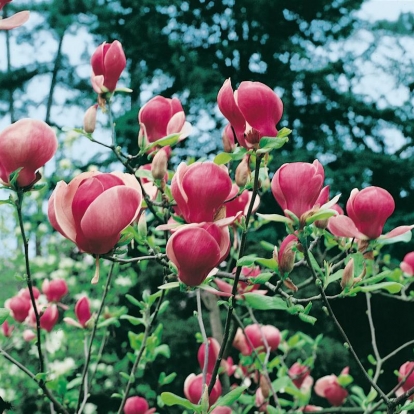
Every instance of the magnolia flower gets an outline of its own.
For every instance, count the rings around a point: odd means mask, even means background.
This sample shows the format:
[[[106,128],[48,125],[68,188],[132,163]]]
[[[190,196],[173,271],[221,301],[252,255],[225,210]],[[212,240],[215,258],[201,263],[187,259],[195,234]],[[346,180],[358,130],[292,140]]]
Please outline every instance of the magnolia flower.
[[[17,182],[19,186],[26,187],[36,182],[40,177],[36,171],[54,156],[57,148],[57,140],[56,135],[52,128],[43,121],[31,119],[22,119],[5,128],[0,134],[0,180],[9,185],[9,178],[11,173],[21,168],[18,174]]]
[[[411,230],[414,226],[401,226],[394,229],[385,235],[381,236],[385,223],[389,216],[393,213],[395,206],[393,198],[389,192],[379,187],[371,186],[360,191],[357,189],[352,190],[351,194],[346,206],[348,216],[340,215],[329,218],[328,228],[334,236],[354,238],[361,240],[373,240],[379,238],[392,238],[403,234]]]
[[[242,82],[237,90],[233,92],[230,79],[227,79],[224,83],[218,94],[217,100],[219,108],[223,115],[228,119],[240,145],[248,149],[256,147],[262,137],[276,137],[278,132],[275,125],[280,121],[283,113],[283,103],[273,90],[263,83],[246,81]],[[228,126],[225,134],[230,144],[231,142],[230,132]]]
[[[121,43],[116,40],[112,43],[102,43],[95,51],[91,58],[92,74],[91,79],[93,88],[97,93],[112,92],[114,91],[121,74],[126,66],[126,58]]]
[[[58,183],[49,201],[48,208],[48,215],[52,226],[64,236],[75,243],[80,250],[97,255],[105,254],[112,250],[120,238],[120,234],[138,215],[141,206],[142,196],[141,190],[135,177],[129,174],[115,172],[108,174],[102,174],[98,172],[87,172],[79,175],[68,184],[62,181]]]

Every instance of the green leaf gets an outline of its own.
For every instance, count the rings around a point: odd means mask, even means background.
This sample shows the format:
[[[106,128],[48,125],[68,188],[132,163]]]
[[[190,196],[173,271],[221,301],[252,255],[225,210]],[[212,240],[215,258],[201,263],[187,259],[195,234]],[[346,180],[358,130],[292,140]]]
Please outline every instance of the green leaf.
[[[119,372],[120,376],[127,380],[128,382],[130,379],[130,375],[124,372]]]
[[[123,397],[121,394],[117,393],[113,393],[111,396],[111,398],[117,398],[122,399]]]
[[[412,402],[407,405],[403,406],[404,411],[407,411],[408,413],[408,410],[414,409],[414,402]]]
[[[369,354],[367,358],[370,363],[375,366],[376,364],[377,366],[377,362],[375,358],[372,354]]]
[[[252,283],[257,284],[264,284],[270,280],[272,278],[273,274],[273,273],[268,272],[264,272],[255,277],[251,279]]]
[[[174,133],[160,139],[152,143],[148,146],[145,148],[145,152],[148,152],[149,149],[151,149],[156,146],[160,146],[162,147],[167,146],[171,146],[175,144],[179,141],[180,135],[179,133]]]
[[[161,400],[168,406],[179,405],[193,411],[199,412],[200,406],[198,405],[193,404],[189,401],[188,400],[174,394],[170,392],[165,392],[161,393]]]
[[[265,250],[273,252],[275,246],[274,245],[274,244],[268,242],[261,240],[263,241],[260,241],[261,248],[262,246]]]
[[[8,317],[10,313],[10,310],[6,308],[0,308],[0,325],[4,323]]]
[[[362,286],[358,286],[350,290],[349,294],[356,293],[360,291],[363,292],[370,292],[382,289],[387,290],[390,294],[399,293],[403,287],[403,285],[399,283],[393,282],[381,282],[383,283],[379,283],[371,285]]]
[[[285,301],[281,298],[276,296],[270,297],[253,293],[244,293],[244,297],[246,301],[252,308],[260,310],[287,310],[288,307]]]
[[[175,288],[180,287],[180,283],[178,282],[171,282],[164,284],[158,287],[158,289],[162,289],[167,290]]]
[[[216,157],[214,159],[214,163],[220,165],[225,164],[233,160],[232,154],[224,152],[217,154]]]
[[[285,143],[289,141],[286,135],[283,137],[263,137],[260,139],[259,146],[260,149],[278,149],[282,147]]]
[[[277,138],[283,138],[291,134],[292,130],[288,128],[284,127],[282,129],[278,131]]]
[[[109,317],[111,318],[106,319],[98,324],[97,327],[97,328],[101,329],[100,328],[109,326],[114,325],[118,327],[120,326],[120,324],[117,318],[113,317]]]
[[[253,265],[257,256],[253,255],[248,255],[239,259],[236,264],[238,265],[236,266],[249,266]]]
[[[129,315],[124,315],[120,316],[120,319],[124,319],[129,321],[132,325],[136,326],[141,324],[144,325],[145,325],[145,322],[143,318],[134,317]]]
[[[140,301],[129,294],[126,294],[125,296],[128,301],[143,310],[144,306]]]
[[[347,386],[353,382],[353,378],[351,375],[347,374],[343,374],[339,376],[337,381],[339,382],[337,383],[343,387],[345,387]]]
[[[69,390],[79,386],[81,384],[82,380],[81,376],[79,376],[70,381],[67,385],[67,390]]]
[[[308,252],[310,259],[311,264],[313,269],[320,275],[318,276],[324,276],[324,273],[320,267],[312,253],[313,252],[308,251]]]
[[[287,224],[292,224],[292,220],[289,218],[282,215],[276,214],[263,214],[257,213],[257,216],[267,221],[279,222]]]
[[[155,358],[156,356],[161,355],[167,358],[170,358],[171,354],[171,352],[169,346],[166,344],[162,344],[155,348],[154,353]]]
[[[0,205],[4,204],[8,204],[13,206],[14,204],[12,200],[10,199],[6,199],[8,200],[0,200]]]
[[[46,381],[48,376],[48,373],[37,373],[34,378],[36,379],[34,380],[41,381]]]
[[[161,372],[159,382],[160,385],[167,385],[173,382],[177,375],[175,372],[170,374],[166,376],[165,373]],[[161,375],[162,374],[164,374],[164,375]]]
[[[299,318],[304,322],[314,325],[317,320],[318,319],[314,317],[301,312],[301,313],[298,314]]]
[[[154,179],[152,175],[151,171],[142,169],[138,169],[135,173],[135,176],[139,178],[145,178],[152,182]]]
[[[237,401],[246,389],[248,387],[241,386],[234,389],[227,394],[223,396],[221,396],[218,400],[213,406],[212,408],[214,408],[218,406],[230,406],[236,401]]]
[[[259,258],[255,260],[256,263],[268,268],[274,271],[276,271],[278,270],[278,266],[277,262],[273,259],[269,259]]]

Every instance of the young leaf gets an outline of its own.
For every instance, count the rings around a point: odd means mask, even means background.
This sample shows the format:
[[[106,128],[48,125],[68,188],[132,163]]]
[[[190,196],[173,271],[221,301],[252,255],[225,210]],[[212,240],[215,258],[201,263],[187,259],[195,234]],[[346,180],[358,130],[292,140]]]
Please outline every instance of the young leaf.
[[[196,412],[200,412],[199,411],[200,406],[193,404],[189,401],[188,400],[174,394],[170,392],[165,392],[161,393],[161,400],[168,406],[179,405]]]
[[[262,310],[287,310],[288,308],[287,303],[281,298],[276,296],[270,297],[258,294],[252,293],[245,293],[244,296],[246,301],[248,305],[255,309]]]
[[[237,401],[246,389],[246,387],[242,386],[241,386],[234,389],[227,394],[223,396],[220,397],[216,403],[212,408],[214,408],[218,406],[230,406],[236,401]]]
[[[6,308],[0,308],[0,325],[4,323],[9,315],[10,314],[10,310]]]

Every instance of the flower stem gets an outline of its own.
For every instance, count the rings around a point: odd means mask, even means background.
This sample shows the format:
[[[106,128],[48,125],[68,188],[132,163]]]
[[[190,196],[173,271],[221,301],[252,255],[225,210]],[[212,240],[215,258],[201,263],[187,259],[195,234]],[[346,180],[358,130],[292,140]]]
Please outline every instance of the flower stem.
[[[213,370],[211,380],[208,389],[209,395],[214,387],[217,377],[220,365],[229,339],[231,322],[233,312],[235,305],[235,298],[237,291],[237,287],[241,272],[242,266],[237,266],[232,289],[232,295],[229,299],[229,304],[226,319],[223,338],[218,357]],[[248,227],[256,197],[258,192],[259,173],[262,157],[262,155],[256,154],[256,163],[254,175],[254,181],[252,195],[245,220],[245,224],[241,238],[238,259],[240,259],[243,255],[246,247]]]
[[[23,244],[25,260],[26,277],[26,281],[29,291],[31,302],[34,312],[36,323],[37,342],[36,343],[39,359],[39,372],[42,373],[44,372],[44,359],[42,349],[42,341],[40,323],[40,317],[33,291],[33,285],[31,275],[30,263],[29,256],[29,245],[28,240],[25,233],[23,217],[22,212],[22,206],[24,195],[23,189],[17,189],[17,200],[15,200],[15,204],[18,217],[19,227],[20,227]],[[40,379],[39,384],[43,385],[44,381]]]

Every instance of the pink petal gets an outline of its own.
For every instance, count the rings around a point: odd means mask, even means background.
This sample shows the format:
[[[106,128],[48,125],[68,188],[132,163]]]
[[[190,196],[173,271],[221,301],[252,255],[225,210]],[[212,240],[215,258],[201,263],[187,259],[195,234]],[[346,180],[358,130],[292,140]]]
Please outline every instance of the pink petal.
[[[348,217],[344,215],[339,215],[330,218],[328,222],[328,228],[331,233],[336,236],[339,237],[358,238],[356,239],[365,240],[369,238],[361,233],[356,227],[353,221]]]
[[[119,238],[120,232],[129,225],[136,216],[137,211],[140,207],[141,197],[134,189],[123,186],[116,186],[107,190],[94,200],[86,211],[80,224],[85,239],[93,247],[94,251],[89,252],[96,254],[102,254],[106,253],[114,247],[114,239],[116,243]]]
[[[260,136],[276,137],[277,134],[276,125],[281,119],[283,112],[283,104],[281,100],[270,87],[259,82],[254,82],[246,81],[241,83],[237,91],[237,97],[236,102],[244,118],[250,126],[260,132]]]
[[[30,13],[29,11],[22,11],[15,14],[10,17],[3,19],[0,20],[0,30],[9,30],[18,27],[22,25],[29,19]]]
[[[400,226],[395,228],[391,231],[380,237],[386,239],[390,239],[401,235],[406,233],[410,231],[414,228],[414,225],[410,225],[412,226]]]

